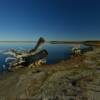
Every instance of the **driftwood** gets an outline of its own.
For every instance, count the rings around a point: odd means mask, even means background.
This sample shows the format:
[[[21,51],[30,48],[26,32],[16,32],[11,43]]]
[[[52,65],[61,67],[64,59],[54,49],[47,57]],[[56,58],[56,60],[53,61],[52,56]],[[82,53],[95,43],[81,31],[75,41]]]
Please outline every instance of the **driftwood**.
[[[41,36],[38,41],[36,46],[28,52],[30,53],[35,52],[38,48],[39,47],[46,42],[45,41]]]
[[[38,48],[43,45],[45,42],[46,41],[42,38],[40,38],[37,43],[35,47],[29,51],[19,52],[17,50],[13,49],[11,51],[13,54],[14,60],[10,62],[8,62],[9,68],[8,66],[9,69],[16,68],[16,67],[21,65],[22,66],[27,66],[37,61],[41,61],[40,60],[42,61],[44,58],[45,60],[48,55],[48,53],[44,48],[43,50]],[[6,61],[7,63],[8,58]]]
[[[48,52],[45,50],[43,50],[39,52],[34,55],[31,54],[23,57],[17,62],[13,64],[12,65],[12,66],[16,66],[20,65],[27,66],[31,64],[36,61],[41,60],[39,59],[44,59],[48,56]]]
[[[80,48],[74,47],[72,48],[72,52],[73,56],[75,56],[83,54],[89,51],[93,51],[93,47],[91,46],[89,46],[85,48]]]

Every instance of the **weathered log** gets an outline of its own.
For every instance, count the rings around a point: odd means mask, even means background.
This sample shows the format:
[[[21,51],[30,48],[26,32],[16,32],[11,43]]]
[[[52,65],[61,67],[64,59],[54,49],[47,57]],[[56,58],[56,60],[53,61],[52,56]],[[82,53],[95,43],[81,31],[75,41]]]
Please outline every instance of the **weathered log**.
[[[45,49],[43,50],[42,50],[39,52],[35,54],[31,54],[23,57],[20,59],[15,63],[16,62],[12,63],[14,62],[10,63],[9,69],[11,69],[20,65],[25,66],[27,66],[35,62],[36,61],[40,60],[41,59],[46,59],[47,55],[48,57],[48,53]]]
[[[35,47],[28,52],[30,53],[34,52],[43,44],[44,44],[45,41],[44,38],[40,37]]]

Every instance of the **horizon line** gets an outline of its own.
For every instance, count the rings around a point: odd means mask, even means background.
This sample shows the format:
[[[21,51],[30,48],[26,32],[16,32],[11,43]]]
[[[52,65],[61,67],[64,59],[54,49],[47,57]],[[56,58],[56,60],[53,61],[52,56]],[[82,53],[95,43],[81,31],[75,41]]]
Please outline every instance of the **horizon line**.
[[[100,41],[100,40],[49,40],[45,42],[78,42],[91,41]],[[38,40],[37,41],[35,40],[36,41],[28,40],[22,40],[24,41],[18,40],[20,41],[14,40],[1,40],[0,42],[28,42],[26,43],[31,42],[37,42]]]

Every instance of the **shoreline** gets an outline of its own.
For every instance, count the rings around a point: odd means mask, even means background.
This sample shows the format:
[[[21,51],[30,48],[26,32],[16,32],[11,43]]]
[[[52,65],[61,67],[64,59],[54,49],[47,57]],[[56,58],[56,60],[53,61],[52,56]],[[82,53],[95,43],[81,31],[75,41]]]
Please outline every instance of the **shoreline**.
[[[94,51],[90,51],[86,53],[83,55],[75,57],[71,57],[70,59],[66,60],[64,60],[56,64],[39,66],[40,67],[35,67],[33,66],[32,68],[28,67],[23,68],[16,70],[13,72],[8,72],[7,74],[1,75],[4,77],[0,77],[0,96],[1,98],[5,98],[5,100],[16,100],[16,98],[23,99],[33,98],[31,99],[34,100],[42,100],[46,99],[48,100],[51,98],[58,98],[58,100],[68,100],[71,98],[80,98],[89,98],[84,100],[86,100],[91,99],[93,96],[94,100],[99,100],[100,96],[97,94],[100,94],[99,89],[100,83],[99,85],[100,79],[100,48],[96,48]],[[77,88],[78,90],[79,88],[80,93],[79,95]],[[75,100],[79,100],[77,99],[75,99]],[[96,88],[93,87],[95,86]],[[73,89],[74,87],[74,91]]]

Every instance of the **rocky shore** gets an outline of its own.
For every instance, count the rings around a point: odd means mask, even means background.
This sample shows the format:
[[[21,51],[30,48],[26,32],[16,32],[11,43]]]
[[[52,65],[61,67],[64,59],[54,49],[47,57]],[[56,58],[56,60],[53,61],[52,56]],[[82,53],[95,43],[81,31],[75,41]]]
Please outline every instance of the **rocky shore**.
[[[45,65],[38,67],[33,66],[35,65],[27,66],[29,67],[19,69],[12,72],[3,73],[0,77],[0,100],[100,100],[100,49],[99,47],[94,50],[95,51],[88,52],[83,55],[72,57],[68,60],[65,60],[60,62],[56,64],[50,65]]]

